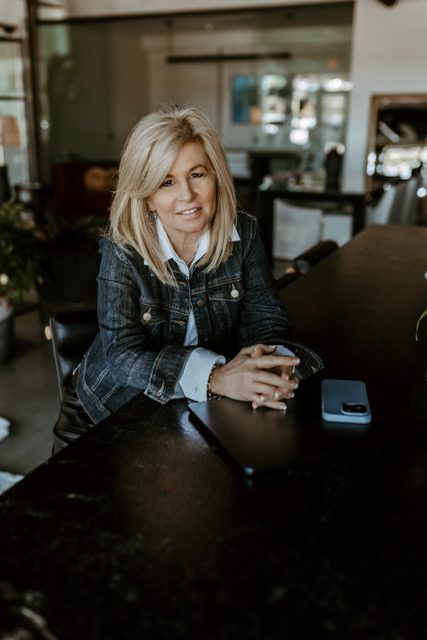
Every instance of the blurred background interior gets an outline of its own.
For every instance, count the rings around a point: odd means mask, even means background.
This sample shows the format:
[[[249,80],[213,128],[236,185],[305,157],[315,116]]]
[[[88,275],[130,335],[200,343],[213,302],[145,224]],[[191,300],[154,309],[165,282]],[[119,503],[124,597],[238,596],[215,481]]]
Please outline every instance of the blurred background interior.
[[[93,307],[96,299],[97,238],[108,217],[120,151],[129,131],[142,115],[167,102],[187,102],[205,109],[224,141],[241,206],[262,220],[262,192],[273,192],[271,253],[273,273],[278,279],[300,254],[323,239],[342,245],[354,234],[354,213],[362,207],[363,224],[427,224],[427,163],[426,0],[363,0],[326,2],[287,0],[182,0],[179,5],[171,0],[0,0],[0,413],[10,425],[8,436],[0,442],[0,470],[25,474],[50,456],[51,431],[58,411],[59,399],[50,342],[44,336],[49,317],[58,311]],[[18,203],[15,211],[7,204],[11,197]]]

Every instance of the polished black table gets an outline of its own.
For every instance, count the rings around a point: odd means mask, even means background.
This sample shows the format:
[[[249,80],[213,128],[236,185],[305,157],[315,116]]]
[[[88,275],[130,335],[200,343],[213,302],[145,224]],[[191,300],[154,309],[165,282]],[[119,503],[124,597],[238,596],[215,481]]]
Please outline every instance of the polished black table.
[[[366,206],[372,200],[373,194],[363,192],[342,190],[338,191],[322,190],[313,190],[305,188],[289,188],[286,183],[275,182],[266,188],[261,187],[258,189],[256,210],[261,237],[270,263],[272,262],[273,239],[274,229],[274,200],[278,198],[296,204],[317,207],[328,207],[333,206],[329,213],[341,215],[347,214],[352,216],[352,236],[356,235],[365,227],[366,219]]]
[[[249,481],[190,421],[185,401],[176,401],[161,407],[141,396],[34,472],[1,497],[0,637],[69,640],[126,640],[146,638],[302,639],[339,638],[363,640],[424,638],[427,621],[427,442],[423,434],[427,424],[426,379],[427,357],[427,326],[421,328],[419,344],[414,339],[416,319],[426,303],[427,228],[369,227],[282,292],[295,327],[295,338],[313,347],[325,359],[324,377],[359,377],[366,381],[372,404],[375,431],[390,428],[390,441],[373,439],[369,447],[261,475]],[[315,437],[321,427],[318,394],[320,375],[301,385],[298,402],[289,411],[302,433]]]

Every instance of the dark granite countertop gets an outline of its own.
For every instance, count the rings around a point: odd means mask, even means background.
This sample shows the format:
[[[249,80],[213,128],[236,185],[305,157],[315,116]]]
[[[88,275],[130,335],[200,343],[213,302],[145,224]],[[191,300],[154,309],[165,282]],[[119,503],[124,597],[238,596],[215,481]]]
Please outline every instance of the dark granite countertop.
[[[189,421],[184,401],[160,408],[144,398],[134,401],[121,416],[120,425],[112,418],[30,475],[32,480],[19,483],[0,500],[1,531],[0,628],[6,638],[110,639],[169,638],[367,638],[424,638],[427,615],[424,576],[427,565],[427,491],[427,448],[419,442],[263,475],[250,483],[205,441]]]
[[[262,474],[249,481],[191,422],[184,400],[161,406],[140,396],[0,497],[0,640],[139,640],[143,638],[223,640],[257,639],[421,640],[427,636],[427,444],[424,431],[427,421],[427,323],[422,327],[420,344],[414,341],[415,322],[425,304],[425,265],[427,229],[388,226],[368,229],[286,289],[286,300],[296,331],[296,338],[315,349],[325,360],[325,376],[365,379],[373,410],[373,437],[366,448]],[[310,423],[298,418],[301,431],[316,424],[316,416]],[[301,405],[307,397],[300,388]]]

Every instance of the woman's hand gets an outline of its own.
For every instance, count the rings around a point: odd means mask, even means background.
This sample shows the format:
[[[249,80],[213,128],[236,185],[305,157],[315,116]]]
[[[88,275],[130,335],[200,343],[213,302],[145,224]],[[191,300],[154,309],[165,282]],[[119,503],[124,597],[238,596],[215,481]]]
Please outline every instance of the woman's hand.
[[[299,359],[293,356],[282,356],[274,354],[275,346],[261,344],[250,347],[245,347],[229,362],[222,366],[216,367],[213,372],[210,386],[212,393],[238,400],[244,400],[252,402],[253,409],[261,405],[275,409],[286,410],[286,405],[282,400],[294,397],[294,392],[298,385],[298,380],[292,376],[294,369],[299,363]]]
[[[291,387],[295,392],[299,385],[299,380],[295,375],[295,367],[300,362],[298,358],[294,356],[294,364],[282,366],[282,364],[275,367],[274,372],[281,376],[284,381],[288,381]],[[295,395],[294,391],[287,395],[279,395],[279,393],[276,389],[272,398],[263,398],[261,403],[252,402],[252,407],[256,410],[260,405],[270,407],[268,408],[282,409],[282,407],[277,405],[277,400],[280,400],[284,398],[291,399]],[[251,347],[251,353],[252,357],[258,357],[264,353],[273,353],[277,347],[273,345],[267,345],[259,344]],[[286,404],[284,408],[286,411]]]

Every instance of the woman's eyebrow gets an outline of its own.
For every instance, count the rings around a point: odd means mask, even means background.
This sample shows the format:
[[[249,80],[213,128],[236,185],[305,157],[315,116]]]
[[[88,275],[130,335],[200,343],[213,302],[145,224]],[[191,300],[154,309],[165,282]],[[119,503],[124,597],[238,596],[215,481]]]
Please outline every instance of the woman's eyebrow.
[[[196,169],[198,168],[202,168],[206,170],[207,172],[208,168],[208,167],[202,163],[198,163],[200,164],[197,164],[188,170],[188,173],[190,173]],[[168,173],[165,178],[170,178],[174,177],[174,174]]]
[[[193,171],[198,168],[203,168],[207,170],[208,168],[207,166],[202,163],[198,163],[200,164],[197,164],[189,170],[189,172]]]

